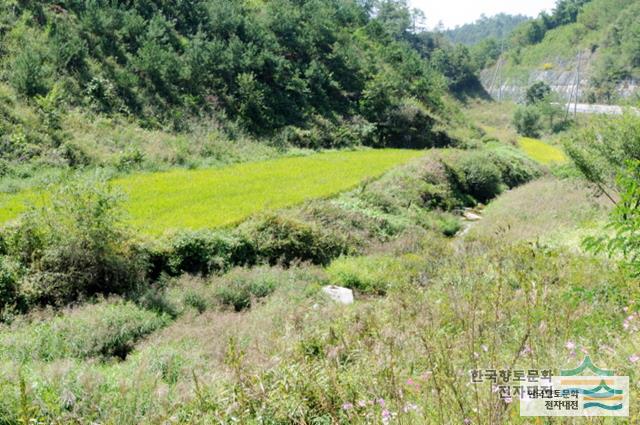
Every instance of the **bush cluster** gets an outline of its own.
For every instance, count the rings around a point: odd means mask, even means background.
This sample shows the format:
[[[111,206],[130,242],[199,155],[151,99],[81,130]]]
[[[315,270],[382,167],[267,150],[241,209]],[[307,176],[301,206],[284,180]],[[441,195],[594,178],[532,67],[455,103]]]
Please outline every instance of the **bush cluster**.
[[[103,294],[131,294],[144,292],[144,286],[164,275],[177,276],[185,273],[205,275],[223,273],[236,266],[250,266],[263,263],[289,265],[295,262],[308,262],[316,264],[328,264],[333,258],[350,251],[347,241],[333,233],[284,215],[266,215],[249,220],[233,231],[187,231],[168,238],[165,242],[150,245],[134,240],[127,231],[120,213],[119,198],[104,182],[92,180],[67,183],[55,189],[43,207],[34,207],[17,222],[3,229],[0,257],[0,319],[9,319],[13,313],[23,311],[34,306],[62,306],[82,298]],[[246,292],[243,285],[231,285],[219,295],[224,298]],[[255,297],[259,291],[251,286],[250,292]]]
[[[560,105],[561,102],[553,92],[549,85],[541,81],[534,84],[528,88],[525,97],[526,104],[517,108],[514,114],[513,123],[518,133],[527,137],[539,137],[543,131],[554,133],[564,130],[570,123],[563,115],[563,109]]]
[[[253,270],[242,269],[233,271],[224,277],[215,288],[215,295],[218,301],[223,305],[231,307],[236,311],[240,311],[251,307],[255,301],[269,296],[277,288],[279,276],[270,268],[258,268]]]
[[[167,318],[145,310],[132,303],[119,300],[112,300],[86,305],[45,321],[38,321],[24,326],[24,323],[17,323],[12,327],[3,328],[0,332],[0,358],[7,360],[6,353],[10,353],[14,360],[21,362],[29,360],[41,360],[50,361],[65,358],[115,357],[124,358],[131,350],[138,339],[155,331],[168,323]]]
[[[409,274],[405,267],[406,265],[401,258],[386,256],[375,256],[371,257],[341,257],[332,262],[327,269],[327,273],[331,282],[336,285],[350,288],[364,294],[379,295],[384,295],[391,285],[400,281],[405,281],[405,277]]]
[[[120,213],[119,197],[109,186],[98,179],[93,178],[86,181],[73,181],[52,190],[44,206],[31,208],[18,222],[4,229],[5,257],[2,261],[4,282],[19,281],[19,293],[14,300],[31,305],[62,305],[83,297],[98,293],[107,294],[114,293],[121,294],[133,290],[141,281],[144,275],[144,266],[136,254]],[[11,272],[7,272],[9,264],[15,264]]]
[[[299,220],[281,215],[271,214],[251,220],[241,226],[237,231],[252,243],[258,261],[273,265],[278,263],[287,266],[296,261],[305,261],[322,265],[328,264],[331,259],[349,251],[348,243],[340,236]]]
[[[147,261],[149,279],[154,280],[163,274],[178,276],[184,273],[200,275],[221,274],[234,267],[264,264],[289,266],[296,262],[306,262],[322,265],[327,264],[334,258],[351,250],[347,240],[333,232],[321,230],[314,225],[283,214],[268,214],[251,218],[234,230],[216,230],[184,231],[169,237],[163,242],[140,248],[141,254]]]
[[[358,189],[334,199],[316,201],[307,207],[252,217],[234,229],[185,231],[151,243],[135,239],[125,224],[118,194],[99,178],[62,183],[55,186],[42,206],[32,208],[15,223],[4,228],[0,240],[0,313],[6,320],[15,312],[43,305],[63,306],[80,299],[102,294],[139,295],[147,293],[151,304],[154,296],[146,292],[149,285],[165,276],[223,274],[235,267],[249,267],[262,264],[290,266],[300,262],[324,265],[343,255],[368,252],[373,244],[387,241],[403,233],[418,234],[433,230],[452,237],[460,228],[460,221],[452,212],[464,205],[488,201],[506,188],[526,182],[537,175],[538,170],[510,148],[501,145],[497,148],[456,152],[445,157],[434,155],[389,173],[379,180],[366,183]],[[261,291],[250,285],[234,284],[221,289],[220,296],[239,309]],[[171,309],[159,306],[159,310],[171,313]],[[197,308],[200,302],[194,298],[192,305]]]
[[[500,194],[503,190],[514,187],[532,180],[540,175],[540,170],[536,165],[513,149],[503,145],[497,145],[490,149],[467,153],[466,155],[445,161],[448,178],[457,197],[464,204],[478,202],[485,203]]]

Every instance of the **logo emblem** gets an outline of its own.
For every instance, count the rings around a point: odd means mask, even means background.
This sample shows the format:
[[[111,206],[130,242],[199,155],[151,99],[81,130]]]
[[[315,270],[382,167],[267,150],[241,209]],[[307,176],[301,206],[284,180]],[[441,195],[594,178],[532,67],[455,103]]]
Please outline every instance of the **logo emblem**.
[[[521,399],[521,416],[612,416],[625,417],[629,415],[629,378],[625,376],[615,376],[614,371],[601,369],[593,364],[590,357],[586,357],[580,366],[574,369],[561,371],[559,376],[553,376],[549,388],[542,387],[541,391],[529,394]]]

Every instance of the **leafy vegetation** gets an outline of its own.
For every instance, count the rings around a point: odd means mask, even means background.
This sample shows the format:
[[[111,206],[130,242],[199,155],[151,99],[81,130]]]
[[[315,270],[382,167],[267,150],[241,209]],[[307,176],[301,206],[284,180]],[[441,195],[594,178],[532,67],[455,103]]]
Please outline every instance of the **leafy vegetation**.
[[[64,367],[33,358],[19,376],[13,359],[2,364],[1,408],[5,418],[17,418],[21,405],[28,417],[42,420],[76,418],[117,418],[120,423],[157,422],[173,416],[178,423],[201,423],[232,418],[244,423],[260,419],[284,422],[332,420],[338,423],[382,423],[385,417],[421,423],[441,423],[447,405],[447,416],[460,421],[492,413],[494,423],[527,423],[527,419],[519,417],[517,403],[506,403],[486,384],[473,391],[454,391],[442,381],[453,379],[452,385],[465,386],[477,362],[490,364],[508,362],[518,368],[575,367],[582,349],[636,380],[637,370],[631,361],[638,332],[621,329],[638,289],[605,260],[589,258],[562,248],[538,248],[488,232],[485,241],[460,245],[456,256],[451,241],[429,236],[417,244],[409,240],[387,247],[399,272],[381,278],[405,281],[388,287],[385,298],[360,298],[350,309],[329,302],[319,293],[317,284],[328,279],[319,268],[307,267],[275,272],[279,283],[272,294],[240,315],[211,305],[201,311],[182,315],[152,338],[140,344],[121,363],[66,363]],[[215,293],[218,284],[232,284],[237,278],[234,272],[226,283],[215,280],[201,284],[183,280],[176,282],[175,293],[198,290],[204,296]],[[532,240],[545,233],[546,223],[542,227],[530,226]],[[556,314],[572,317],[572,327],[559,320],[548,320]],[[361,272],[355,266],[352,273],[377,273],[373,267]],[[250,282],[263,274],[259,271],[241,282]],[[21,392],[17,390],[21,379],[30,384]],[[415,257],[396,256],[399,251],[412,252]],[[602,331],[616,336],[602,340]],[[52,372],[63,379],[45,379]],[[531,220],[516,217],[518,225]],[[194,392],[184,396],[185,387]],[[170,402],[180,396],[180,403]]]
[[[93,357],[101,357],[106,358],[117,357],[124,359],[133,348],[137,340],[159,329],[168,323],[166,318],[142,309],[129,302],[112,300],[71,310],[61,316],[31,323],[15,323],[9,327],[5,327],[0,330],[0,339],[2,346],[0,357],[5,361],[29,362],[34,361],[53,361],[58,359],[73,358],[85,359]]]
[[[512,397],[505,397],[489,383],[470,385],[469,371],[477,368],[568,369],[590,354],[598,365],[629,376],[632,394],[637,392],[640,337],[638,207],[640,203],[640,118],[636,115],[560,122],[548,85],[532,85],[525,107],[477,100],[477,70],[496,59],[497,42],[489,40],[469,48],[420,29],[420,15],[401,0],[199,1],[185,2],[7,2],[0,4],[0,195],[4,223],[0,228],[0,424],[36,423],[201,424],[217,423],[384,424],[400,423],[527,424]],[[594,41],[627,6],[626,0],[560,0],[553,13],[525,23],[512,38],[542,37],[540,43],[510,47],[513,62],[576,38],[581,24],[598,27],[574,43],[577,50]],[[517,136],[527,128],[564,137],[566,156],[552,144]],[[354,289],[354,305],[334,303],[321,289],[330,284]],[[638,399],[632,396],[629,423],[638,423]],[[604,2],[621,6],[617,10],[597,11]],[[630,47],[625,34],[620,53]]]
[[[217,156],[227,159],[224,140],[245,141],[248,135],[284,147],[332,148],[357,145],[411,147],[442,145],[450,142],[442,128],[452,121],[460,122],[455,106],[445,100],[445,79],[431,58],[435,51],[448,52],[452,47],[440,42],[431,33],[415,31],[411,23],[417,19],[403,1],[359,2],[354,0],[253,2],[243,1],[200,0],[189,5],[136,2],[124,6],[102,1],[91,3],[73,1],[53,5],[43,1],[0,4],[2,56],[0,63],[1,157],[15,174],[21,158],[58,167],[81,167],[98,163],[106,150],[113,150],[108,161],[121,170],[150,161],[147,155],[157,155],[161,146],[146,152],[131,144],[119,145],[109,140],[93,140],[82,131],[91,128],[96,137],[105,130],[91,125],[94,120],[101,122],[120,121],[137,133],[164,130],[163,141],[183,145],[172,160],[183,163]],[[214,140],[203,144],[199,139],[201,132],[214,131]],[[413,133],[404,131],[408,126],[417,129]]]
[[[526,105],[517,108],[514,114],[514,125],[519,134],[532,138],[537,138],[544,129],[550,133],[556,133],[566,128],[570,123],[567,118],[566,113],[563,117],[563,110],[559,102],[555,102],[557,97],[552,91],[550,86],[544,82],[540,81],[530,86],[527,90],[525,97]]]
[[[551,14],[543,13],[536,19],[521,24],[514,32],[508,44],[509,48],[500,61],[500,66],[491,70],[491,75],[499,73],[503,83],[507,81],[512,85],[527,86],[532,80],[540,77],[542,71],[562,70],[569,69],[588,77],[587,88],[579,93],[581,101],[596,103],[616,103],[624,101],[634,101],[635,97],[627,92],[622,97],[623,82],[638,77],[637,46],[638,23],[637,25],[638,5],[635,0],[560,0]]]
[[[514,45],[519,47],[538,43],[543,40],[547,32],[558,27],[574,23],[578,20],[579,12],[592,0],[558,0],[551,14],[544,12],[536,19],[532,20],[521,25],[513,34],[513,41]]]
[[[469,24],[465,24],[455,28],[443,32],[444,36],[452,42],[471,46],[490,40],[497,42],[507,39],[514,30],[522,23],[529,20],[528,16],[520,15],[511,15],[502,13],[494,16],[488,17],[484,15],[474,22]]]
[[[216,224],[201,222],[205,230],[189,231],[187,224],[181,224],[182,231],[159,238],[135,238],[125,219],[117,196],[109,184],[93,179],[57,185],[50,197],[43,197],[41,206],[33,207],[2,230],[2,307],[5,320],[11,320],[13,315],[40,305],[62,306],[77,300],[98,295],[120,294],[136,298],[145,293],[149,284],[162,280],[163,276],[178,276],[184,273],[205,275],[222,274],[237,266],[253,266],[262,264],[291,266],[302,261],[325,266],[341,255],[368,252],[372,243],[381,243],[406,232],[436,231],[451,237],[460,229],[459,221],[452,213],[458,208],[489,200],[506,188],[526,182],[538,175],[538,169],[507,146],[487,152],[452,151],[440,156],[408,151],[368,151],[285,159],[274,162],[247,164],[239,167],[248,170],[262,170],[268,178],[249,174],[249,181],[237,177],[237,170],[227,170],[227,180],[235,184],[233,191],[245,190],[244,203],[254,209],[236,220],[243,223],[236,228],[213,230]],[[341,184],[356,184],[359,171],[365,176],[375,171],[375,158],[382,168],[418,155],[424,156],[375,181],[367,181],[359,188],[331,199],[318,199],[279,213],[267,212],[247,218],[250,214],[272,206],[259,203],[266,196],[277,197],[281,190],[268,194],[288,183],[298,188],[301,202],[307,198],[315,174],[320,191],[330,188],[334,190]],[[240,310],[251,291],[240,284],[226,289],[221,296]],[[156,194],[140,205],[148,208],[159,201],[157,216],[185,214],[167,210],[169,197]],[[299,175],[287,181],[297,163]],[[256,183],[264,190],[245,191]],[[202,188],[209,187],[212,181],[202,178]],[[212,211],[219,211],[219,205],[233,203],[223,199]],[[175,188],[172,193],[184,194],[185,189]],[[325,177],[331,169],[335,170],[327,183]],[[314,195],[319,198],[333,194],[321,192]],[[353,159],[357,159],[356,168],[349,168]],[[198,179],[191,179],[189,188],[193,188]],[[192,190],[185,199],[194,200]],[[230,302],[237,297],[245,301]],[[175,178],[163,181],[176,183]],[[157,182],[151,187],[162,188]]]
[[[566,142],[567,152],[584,177],[615,205],[608,227],[613,234],[597,235],[585,240],[586,247],[596,252],[606,252],[611,256],[620,255],[627,260],[633,274],[637,276],[640,269],[638,259],[638,233],[640,224],[638,220],[638,208],[640,204],[639,177],[638,173],[640,161],[640,117],[633,113],[629,113],[622,117],[598,120],[591,126],[576,134],[571,141]]]
[[[50,202],[40,207],[33,207],[22,216],[20,221],[4,229],[3,235],[4,249],[2,254],[10,258],[9,264],[18,264],[14,272],[6,277],[10,282],[17,274],[21,279],[20,294],[1,300],[5,309],[12,307],[20,311],[24,305],[64,305],[81,297],[97,294],[120,294],[132,291],[139,284],[144,272],[131,245],[131,236],[124,226],[117,196],[110,188],[98,179],[89,179],[85,181],[75,182],[56,188]]]

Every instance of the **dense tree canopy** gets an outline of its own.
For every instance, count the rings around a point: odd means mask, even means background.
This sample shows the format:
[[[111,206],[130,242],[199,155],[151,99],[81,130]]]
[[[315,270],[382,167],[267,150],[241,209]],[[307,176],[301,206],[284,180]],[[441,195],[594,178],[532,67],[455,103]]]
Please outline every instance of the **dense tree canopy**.
[[[560,26],[576,22],[579,14],[585,4],[589,3],[592,0],[557,0],[556,5],[551,14],[543,12],[536,19],[526,22],[518,27],[514,32],[512,38],[512,44],[515,46],[524,46],[539,43],[544,37],[547,31],[551,30]]]
[[[475,22],[444,31],[443,34],[447,39],[454,43],[459,43],[471,46],[482,42],[488,39],[496,40],[500,41],[507,38],[514,30],[517,27],[524,22],[529,20],[528,16],[520,15],[511,15],[502,13],[491,17],[483,16]]]
[[[429,130],[434,124],[446,83],[440,71],[464,67],[464,55],[455,50],[450,56],[455,64],[433,67],[429,60],[434,49],[441,46],[431,38],[417,33],[415,23],[418,18],[402,0],[245,0],[239,1],[217,0],[134,0],[127,2],[99,0],[0,2],[0,46],[2,78],[27,100],[46,96],[59,85],[68,104],[88,108],[97,113],[130,115],[146,126],[182,129],[192,116],[213,116],[221,122],[234,122],[253,134],[269,135],[287,128],[319,128],[347,127],[357,133],[354,137],[370,137],[377,144],[388,144],[388,129],[399,116],[410,116],[421,121],[417,126]],[[374,127],[374,134],[363,130]],[[461,78],[453,77],[453,85]]]

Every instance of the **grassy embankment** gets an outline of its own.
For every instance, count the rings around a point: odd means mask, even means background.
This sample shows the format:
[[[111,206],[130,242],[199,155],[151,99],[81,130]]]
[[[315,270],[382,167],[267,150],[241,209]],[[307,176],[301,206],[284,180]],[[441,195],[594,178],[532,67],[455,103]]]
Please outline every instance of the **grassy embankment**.
[[[241,422],[378,424],[397,423],[436,424],[453,423],[494,424],[527,424],[529,419],[519,417],[517,399],[504,401],[488,384],[470,386],[468,371],[475,368],[555,369],[575,367],[588,352],[599,365],[631,376],[632,391],[638,391],[636,366],[629,360],[639,347],[636,317],[628,319],[638,295],[637,285],[623,278],[612,262],[544,243],[550,229],[557,233],[569,232],[584,220],[574,212],[599,210],[581,189],[578,193],[568,183],[543,179],[506,193],[485,211],[485,221],[454,247],[451,242],[435,235],[403,235],[370,256],[339,259],[326,269],[306,265],[285,269],[235,270],[224,276],[205,278],[184,277],[171,281],[161,298],[165,306],[172,306],[181,313],[172,324],[139,311],[137,306],[110,301],[69,310],[50,322],[57,332],[43,338],[51,312],[0,329],[2,368],[0,413],[22,411],[25,417],[124,424]],[[271,288],[272,293],[242,313],[233,313],[220,304],[218,295],[223,288],[240,287]],[[317,289],[330,282],[367,290],[367,285],[385,283],[385,297],[358,294],[355,306],[345,307],[328,302]],[[59,336],[68,331],[101,338],[64,339]],[[127,322],[119,339],[114,339],[114,326],[121,318]],[[124,361],[110,360],[108,356],[125,348],[127,355]],[[508,210],[510,232],[498,231]],[[637,418],[637,399],[632,399],[632,424]],[[532,220],[532,204],[544,219]],[[34,348],[35,341],[47,342],[47,349]],[[106,320],[94,320],[98,313]]]
[[[587,353],[599,365],[631,377],[632,392],[638,391],[635,355],[640,352],[637,309],[638,285],[618,270],[616,262],[591,256],[580,251],[572,236],[606,213],[606,207],[590,197],[583,183],[549,179],[535,181],[505,193],[486,208],[482,222],[454,244],[425,221],[439,208],[460,206],[456,191],[473,189],[478,195],[516,181],[528,166],[512,148],[491,141],[484,152],[451,150],[428,156],[332,200],[307,203],[292,213],[299,219],[312,220],[329,229],[387,235],[377,239],[363,234],[369,248],[358,257],[337,257],[325,267],[298,263],[287,269],[279,267],[239,268],[212,277],[166,277],[135,303],[107,300],[59,311],[33,312],[0,329],[0,415],[12,423],[39,421],[119,423],[321,423],[366,424],[413,423],[528,424],[528,419],[519,417],[517,399],[504,399],[487,383],[475,387],[469,384],[469,369],[555,369],[575,367]],[[356,290],[356,305],[346,307],[329,302],[318,289],[327,283],[347,286]],[[637,421],[637,399],[632,400],[630,424]],[[484,183],[497,172],[496,187]],[[488,168],[492,157],[501,154],[501,161]]]
[[[491,102],[479,101],[468,105],[467,113],[476,123],[484,134],[484,142],[498,140],[509,143],[520,148],[529,157],[539,163],[546,166],[563,165],[568,163],[568,159],[562,150],[556,146],[541,140],[519,136],[513,125],[513,115],[516,108],[515,104],[508,102]],[[557,139],[558,135],[552,135],[552,138]]]

